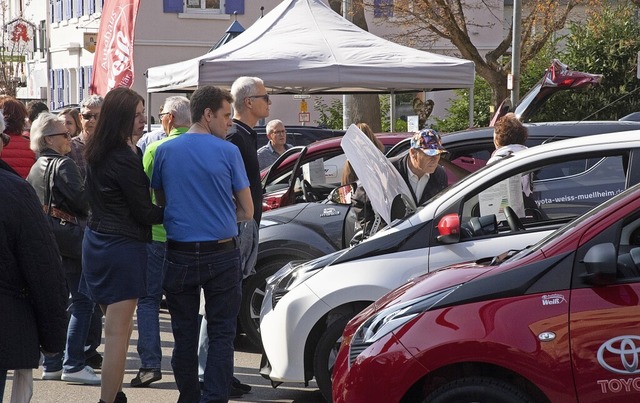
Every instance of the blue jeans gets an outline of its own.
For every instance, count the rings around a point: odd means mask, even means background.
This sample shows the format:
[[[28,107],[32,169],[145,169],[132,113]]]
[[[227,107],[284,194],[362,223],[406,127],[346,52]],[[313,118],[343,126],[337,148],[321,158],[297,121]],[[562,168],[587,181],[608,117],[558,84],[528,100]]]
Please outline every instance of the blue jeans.
[[[63,363],[63,354],[61,353],[51,357],[45,357],[43,366],[46,372],[53,372],[64,368],[64,372],[71,373],[82,370],[85,366],[85,347],[94,312],[95,304],[85,295],[78,291],[81,273],[74,271],[67,271],[66,276],[67,287],[71,295],[71,303],[68,310],[70,315],[67,332],[67,338],[64,355],[64,366]]]
[[[165,250],[165,242],[154,241],[147,245],[148,262],[147,265],[147,285],[148,295],[138,299],[137,310],[138,338],[137,349],[141,362],[141,368],[150,369],[161,369],[161,364],[162,356],[159,323],[159,310],[163,292],[162,287],[162,275]]]
[[[174,338],[174,348],[171,362],[177,386],[180,393],[178,403],[205,402],[226,402],[233,373],[234,343],[236,323],[241,301],[241,285],[242,277],[239,250],[235,249],[226,251],[203,253],[180,252],[168,249],[165,258],[163,287],[165,292],[170,313]],[[200,297],[200,288],[204,290],[206,312],[208,323],[209,348],[204,378],[204,389],[201,396],[198,375],[198,337],[199,329],[198,316]]]

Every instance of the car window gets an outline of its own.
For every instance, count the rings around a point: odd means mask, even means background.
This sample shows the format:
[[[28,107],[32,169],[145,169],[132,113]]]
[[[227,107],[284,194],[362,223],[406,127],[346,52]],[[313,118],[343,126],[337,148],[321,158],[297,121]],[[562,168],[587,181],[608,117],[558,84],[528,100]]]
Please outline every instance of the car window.
[[[627,221],[624,225],[620,234],[620,238],[618,244],[617,277],[619,280],[636,279],[640,277],[640,218],[637,211]]]
[[[553,221],[567,221],[576,217],[607,200],[625,189],[625,173],[623,162],[627,153],[622,151],[619,155],[576,157],[563,161],[546,163],[542,160],[538,167],[521,173],[516,173],[505,179],[492,183],[481,191],[468,196],[462,205],[461,223],[468,223],[475,217],[495,215],[500,228],[507,228],[505,206],[511,207],[524,226],[533,226]],[[487,235],[481,231],[468,231],[462,235],[470,238],[476,235]],[[473,220],[476,226],[477,220]]]
[[[302,165],[303,178],[309,182],[312,186],[317,185],[332,185],[339,186],[341,181],[342,173],[346,159],[346,155],[342,153],[337,155],[317,158]]]

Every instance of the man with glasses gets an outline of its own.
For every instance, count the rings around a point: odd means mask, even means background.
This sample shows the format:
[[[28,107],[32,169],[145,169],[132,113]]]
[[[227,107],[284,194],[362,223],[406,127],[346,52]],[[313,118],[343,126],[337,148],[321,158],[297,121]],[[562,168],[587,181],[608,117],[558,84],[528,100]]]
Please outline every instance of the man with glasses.
[[[260,169],[261,170],[272,165],[282,153],[293,146],[286,143],[287,139],[287,133],[284,125],[282,121],[277,119],[275,119],[268,122],[266,126],[266,134],[269,141],[266,145],[258,149],[257,153]]]
[[[102,97],[94,94],[83,100],[80,106],[80,118],[82,129],[81,133],[77,136],[71,139],[71,150],[67,156],[71,158],[77,165],[84,181],[86,177],[86,161],[84,157],[84,151],[86,143],[90,136],[94,133],[100,113],[103,101]],[[85,350],[86,364],[95,369],[100,369],[102,364],[102,356],[96,351],[101,342],[102,332],[102,310],[96,305],[92,318]]]
[[[165,132],[164,123],[160,129],[150,131],[145,133],[138,141],[136,145],[140,149],[142,154],[146,153],[146,148],[151,144],[155,142],[163,139],[167,137],[167,132]],[[170,115],[170,112],[164,111],[164,104],[160,109],[158,116],[161,125],[165,116]]]
[[[68,156],[75,161],[79,168],[83,178],[86,178],[86,163],[83,155],[86,143],[89,138],[94,132],[96,127],[103,101],[102,97],[94,94],[83,100],[80,107],[80,119],[82,127],[82,130],[80,134],[72,139],[71,147],[71,151]]]
[[[245,278],[254,272],[254,267],[257,259],[258,239],[258,230],[262,212],[262,190],[259,165],[257,155],[257,133],[253,128],[259,120],[268,117],[271,102],[265,86],[263,80],[257,77],[249,77],[243,76],[236,79],[231,87],[231,94],[233,98],[233,126],[226,138],[239,148],[249,182],[250,191],[253,203],[253,220],[238,223],[238,232],[241,266]],[[206,316],[201,323],[201,330],[199,344],[199,359],[200,363],[199,376],[203,380],[203,365],[206,361],[208,340],[206,332],[207,323]],[[251,390],[251,386],[240,382],[237,378],[233,377],[230,389],[230,397],[239,397]]]

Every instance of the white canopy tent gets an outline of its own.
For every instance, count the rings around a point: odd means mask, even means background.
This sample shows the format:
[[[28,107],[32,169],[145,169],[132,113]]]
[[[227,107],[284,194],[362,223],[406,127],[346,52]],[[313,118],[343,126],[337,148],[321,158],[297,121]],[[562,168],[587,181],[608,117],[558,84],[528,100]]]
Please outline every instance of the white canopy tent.
[[[363,30],[336,13],[321,0],[285,0],[233,40],[202,56],[181,62],[149,68],[146,73],[148,92],[190,92],[201,86],[212,85],[228,88],[238,76],[260,76],[271,94],[386,93],[413,92],[465,88],[473,89],[475,71],[473,62],[418,50],[388,41]]]

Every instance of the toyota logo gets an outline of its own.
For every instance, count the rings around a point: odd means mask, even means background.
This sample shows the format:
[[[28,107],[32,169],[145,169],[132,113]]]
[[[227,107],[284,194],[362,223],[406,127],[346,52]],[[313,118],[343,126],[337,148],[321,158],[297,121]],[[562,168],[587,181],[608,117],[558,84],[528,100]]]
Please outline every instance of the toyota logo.
[[[597,357],[599,364],[607,370],[617,374],[627,375],[640,373],[640,336],[630,335],[626,335],[610,339],[601,345],[598,350]]]

